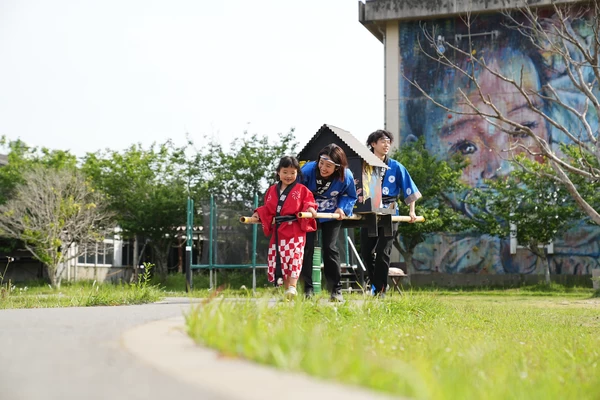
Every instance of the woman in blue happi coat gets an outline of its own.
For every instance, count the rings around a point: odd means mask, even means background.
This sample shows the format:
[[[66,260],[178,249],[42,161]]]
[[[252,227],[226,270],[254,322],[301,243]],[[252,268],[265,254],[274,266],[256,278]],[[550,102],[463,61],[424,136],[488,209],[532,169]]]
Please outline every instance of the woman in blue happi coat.
[[[318,219],[318,229],[321,233],[324,271],[332,301],[343,301],[341,290],[340,254],[337,245],[337,241],[344,216],[351,216],[357,197],[353,174],[348,168],[347,158],[342,148],[335,144],[329,144],[319,152],[318,160],[306,163],[302,168],[302,183],[312,191],[320,213],[336,213],[341,216],[337,219]],[[313,297],[312,265],[314,250],[315,232],[308,232],[306,238],[306,244],[301,275],[304,282],[304,292],[306,297]]]

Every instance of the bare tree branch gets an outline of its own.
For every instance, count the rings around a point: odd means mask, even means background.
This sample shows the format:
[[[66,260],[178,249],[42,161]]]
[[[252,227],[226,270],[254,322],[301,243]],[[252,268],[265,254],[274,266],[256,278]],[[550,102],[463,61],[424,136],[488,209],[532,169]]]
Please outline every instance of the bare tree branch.
[[[68,168],[56,169],[45,167],[35,167],[24,174],[24,183],[16,187],[14,197],[0,207],[0,232],[4,235],[22,240],[33,256],[47,266],[52,286],[60,286],[62,273],[68,261],[81,255],[93,248],[104,239],[104,233],[110,223],[110,215],[105,209],[102,196],[93,190],[83,177],[76,171]]]
[[[509,159],[514,162],[514,154],[525,152],[532,156],[543,156],[551,165],[556,174],[552,179],[564,185],[580,207],[595,222],[600,224],[600,212],[584,199],[571,177],[579,176],[589,181],[591,185],[597,185],[600,180],[600,145],[597,125],[600,114],[599,86],[600,80],[600,7],[598,2],[592,2],[587,6],[572,6],[564,7],[554,4],[552,13],[527,6],[514,10],[503,12],[506,20],[505,26],[516,31],[539,53],[540,57],[552,66],[552,79],[547,79],[541,90],[525,84],[524,64],[517,70],[504,71],[496,59],[486,59],[486,53],[478,54],[472,39],[471,29],[474,19],[468,14],[461,17],[467,31],[468,45],[466,49],[461,47],[458,39],[453,43],[442,36],[438,27],[421,24],[424,41],[417,39],[420,55],[450,69],[469,83],[464,91],[462,87],[455,89],[452,101],[428,92],[417,80],[402,73],[403,77],[427,100],[449,113],[481,118],[496,129],[509,137],[505,148],[495,150],[509,155]],[[511,94],[520,96],[527,108],[555,130],[548,139],[498,105],[499,94],[482,85],[480,79],[484,72],[513,89]],[[566,157],[557,147],[561,142],[576,145],[583,156],[576,160]],[[530,137],[532,145],[525,145],[519,137]],[[560,110],[553,113],[548,110]]]

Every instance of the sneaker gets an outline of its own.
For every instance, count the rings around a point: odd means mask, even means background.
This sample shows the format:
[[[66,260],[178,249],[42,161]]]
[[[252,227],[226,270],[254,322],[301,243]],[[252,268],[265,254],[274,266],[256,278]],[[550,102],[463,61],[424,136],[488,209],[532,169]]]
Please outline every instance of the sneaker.
[[[371,292],[370,292],[372,297],[385,298],[385,292],[387,291],[377,291],[374,285],[371,285]]]
[[[292,299],[296,297],[297,293],[296,287],[292,286],[289,286],[286,290],[284,294],[284,296],[288,299]]]
[[[344,301],[344,299],[342,293],[338,291],[339,292],[332,292],[330,297],[330,301],[335,302],[339,302],[343,303]]]
[[[313,298],[314,297],[314,293],[313,289],[309,289],[304,292],[305,299],[309,300]]]

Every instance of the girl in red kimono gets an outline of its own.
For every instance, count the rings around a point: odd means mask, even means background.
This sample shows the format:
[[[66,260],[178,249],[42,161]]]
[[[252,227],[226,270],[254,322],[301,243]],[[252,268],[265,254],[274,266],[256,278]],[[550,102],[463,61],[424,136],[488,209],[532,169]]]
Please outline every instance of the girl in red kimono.
[[[291,156],[286,156],[281,159],[277,168],[277,174],[278,182],[267,190],[265,197],[264,205],[255,210],[253,216],[260,219],[265,236],[271,236],[268,254],[268,278],[270,282],[277,282],[279,278],[283,278],[286,297],[290,298],[296,295],[296,285],[302,266],[306,236],[306,232],[312,232],[316,230],[316,220],[312,218],[296,219],[297,212],[311,212],[315,218],[317,205],[312,193],[308,188],[297,181],[298,175],[301,174],[298,160]]]

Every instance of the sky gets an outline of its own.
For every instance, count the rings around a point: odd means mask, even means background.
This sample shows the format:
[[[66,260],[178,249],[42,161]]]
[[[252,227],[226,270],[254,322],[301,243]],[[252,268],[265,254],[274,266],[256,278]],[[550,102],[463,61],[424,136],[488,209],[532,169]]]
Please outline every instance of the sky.
[[[20,139],[29,145],[70,151],[79,156],[107,148],[120,151],[137,142],[145,147],[171,139],[178,145],[184,144],[188,134],[198,148],[211,139],[227,146],[246,131],[275,138],[293,128],[302,147],[325,122],[349,131],[363,142],[370,132],[384,125],[384,47],[358,20],[358,0],[162,0],[0,0],[0,134],[11,140]]]

